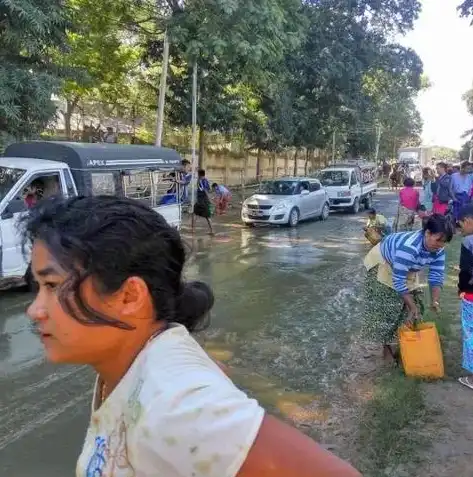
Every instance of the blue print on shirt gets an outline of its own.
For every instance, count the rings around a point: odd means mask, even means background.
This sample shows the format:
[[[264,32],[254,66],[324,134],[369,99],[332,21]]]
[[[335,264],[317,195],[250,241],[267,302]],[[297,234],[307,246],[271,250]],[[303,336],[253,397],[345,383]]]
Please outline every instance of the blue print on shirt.
[[[95,449],[94,453],[91,458],[87,467],[86,473],[86,477],[102,477],[106,462],[105,458],[106,446],[106,442],[105,438],[98,436],[95,440]]]

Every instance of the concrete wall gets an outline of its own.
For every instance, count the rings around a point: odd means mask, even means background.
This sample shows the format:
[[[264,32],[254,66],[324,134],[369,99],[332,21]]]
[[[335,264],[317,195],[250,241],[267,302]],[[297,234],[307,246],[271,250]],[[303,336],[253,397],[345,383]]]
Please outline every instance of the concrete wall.
[[[294,152],[290,151],[278,154],[274,154],[263,152],[260,153],[260,178],[257,177],[257,152],[251,152],[240,155],[223,151],[210,151],[206,152],[203,163],[203,166],[206,171],[206,175],[210,180],[230,185],[251,184],[262,180],[285,176],[294,176]],[[307,164],[307,172],[308,174],[326,165],[326,161],[330,158],[321,151],[316,151]],[[305,151],[299,151],[297,162],[298,167],[295,175],[305,176],[305,169],[306,155]],[[190,160],[190,155],[186,154],[185,157]]]

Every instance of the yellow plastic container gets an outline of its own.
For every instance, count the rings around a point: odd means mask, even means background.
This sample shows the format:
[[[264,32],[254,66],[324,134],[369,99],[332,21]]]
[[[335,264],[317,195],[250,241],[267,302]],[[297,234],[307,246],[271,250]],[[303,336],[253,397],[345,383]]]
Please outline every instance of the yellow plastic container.
[[[418,323],[414,331],[403,325],[399,330],[399,337],[401,357],[405,373],[408,376],[434,378],[444,378],[444,364],[440,341],[435,323],[432,322]]]

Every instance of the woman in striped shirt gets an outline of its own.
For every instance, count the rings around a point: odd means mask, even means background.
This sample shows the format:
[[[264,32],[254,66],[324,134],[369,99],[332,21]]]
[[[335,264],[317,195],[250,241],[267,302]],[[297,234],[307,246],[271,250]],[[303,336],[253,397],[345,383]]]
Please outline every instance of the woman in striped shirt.
[[[418,272],[425,267],[429,267],[428,280],[431,292],[431,304],[434,309],[438,309],[440,292],[444,282],[445,260],[444,246],[453,238],[453,229],[448,219],[441,215],[434,214],[425,222],[422,231],[402,232],[389,235],[368,253],[364,262],[367,272],[365,287],[365,312],[364,335],[372,341],[381,342],[384,347],[384,356],[394,356],[391,345],[396,340],[398,328],[404,323],[411,323],[421,317],[423,309],[421,285]]]

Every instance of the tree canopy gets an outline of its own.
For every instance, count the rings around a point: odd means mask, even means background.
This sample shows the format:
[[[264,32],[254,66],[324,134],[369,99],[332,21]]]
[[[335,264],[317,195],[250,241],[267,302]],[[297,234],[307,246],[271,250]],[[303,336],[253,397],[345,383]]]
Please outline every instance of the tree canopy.
[[[41,131],[55,114],[55,106],[51,99],[52,94],[58,91],[62,72],[52,61],[52,53],[54,49],[62,49],[65,43],[68,20],[68,12],[61,0],[0,0],[0,135],[18,138],[28,137]]]
[[[244,138],[246,147],[274,151],[289,147],[299,149],[326,148],[336,136],[337,146],[352,154],[373,154],[381,132],[381,154],[394,154],[397,147],[418,142],[422,126],[414,101],[416,95],[426,84],[422,75],[422,63],[414,51],[393,42],[393,38],[410,30],[420,11],[420,2],[415,0],[210,0],[203,2],[192,0],[104,0],[99,3],[88,0],[43,1],[35,0],[14,0],[20,5],[27,4],[41,12],[53,13],[30,26],[23,15],[14,26],[19,57],[29,48],[28,28],[36,28],[41,21],[49,22],[44,31],[54,28],[54,34],[34,34],[35,58],[43,68],[37,67],[34,75],[46,75],[44,94],[30,96],[31,105],[24,108],[30,114],[42,114],[26,124],[22,116],[17,116],[22,126],[12,126],[17,131],[39,130],[55,112],[49,97],[61,85],[60,94],[67,107],[62,111],[69,136],[71,114],[85,102],[110,105],[111,112],[125,109],[128,116],[139,116],[149,124],[156,112],[165,30],[170,40],[170,64],[166,105],[166,124],[179,128],[189,127],[191,120],[191,75],[195,64],[198,72],[198,122],[203,142],[205,132],[232,133]],[[15,101],[24,104],[20,96],[8,104],[8,94],[0,97],[0,121],[15,114]],[[31,74],[31,69],[20,62],[22,75]],[[2,70],[0,66],[0,90],[10,91],[2,82]],[[61,84],[59,71],[70,71]],[[0,0],[0,13],[7,4],[6,0]],[[0,47],[7,51],[6,41],[0,40]],[[18,10],[9,6],[13,18]]]

